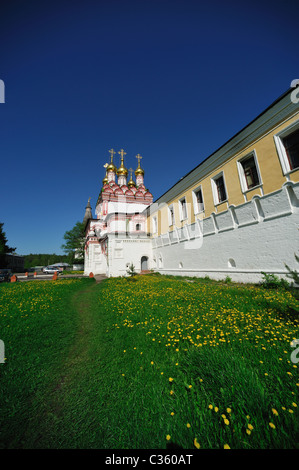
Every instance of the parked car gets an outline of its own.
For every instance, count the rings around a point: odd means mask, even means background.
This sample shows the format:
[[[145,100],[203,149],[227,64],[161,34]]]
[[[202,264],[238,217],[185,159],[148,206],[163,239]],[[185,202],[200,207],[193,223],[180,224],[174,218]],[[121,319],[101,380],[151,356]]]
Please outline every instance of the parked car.
[[[9,282],[11,277],[11,273],[9,269],[0,269],[0,282]]]
[[[47,274],[54,274],[55,272],[60,273],[60,269],[55,267],[47,266],[49,267],[43,268],[43,272]]]

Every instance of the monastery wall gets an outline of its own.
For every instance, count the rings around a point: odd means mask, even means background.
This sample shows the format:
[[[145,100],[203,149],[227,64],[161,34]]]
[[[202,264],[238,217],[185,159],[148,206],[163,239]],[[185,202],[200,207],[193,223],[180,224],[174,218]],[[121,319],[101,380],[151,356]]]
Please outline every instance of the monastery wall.
[[[299,252],[298,234],[299,212],[299,183],[289,182],[283,184],[281,189],[264,196],[255,196],[248,202],[235,206],[230,206],[226,211],[219,213],[212,213],[209,217],[181,227],[152,239],[153,247],[153,256],[152,267],[162,274],[181,275],[201,277],[208,276],[213,279],[221,280],[228,276],[234,281],[241,282],[257,282],[262,278],[261,271],[274,273],[284,278],[287,271],[284,264],[298,270],[298,265],[293,254]]]

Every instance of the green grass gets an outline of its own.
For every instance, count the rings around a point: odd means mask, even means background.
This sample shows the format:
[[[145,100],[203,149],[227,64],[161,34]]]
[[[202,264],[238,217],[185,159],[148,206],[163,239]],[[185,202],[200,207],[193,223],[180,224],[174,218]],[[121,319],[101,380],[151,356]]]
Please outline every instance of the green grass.
[[[77,279],[0,285],[1,339],[5,341],[7,362],[0,365],[1,381],[0,442],[1,448],[83,448],[136,449],[178,447],[186,449],[205,448],[223,448],[226,443],[231,448],[298,448],[298,367],[289,359],[293,350],[289,343],[298,337],[298,301],[292,292],[204,280],[149,275],[128,279],[108,279],[97,285],[93,279]]]

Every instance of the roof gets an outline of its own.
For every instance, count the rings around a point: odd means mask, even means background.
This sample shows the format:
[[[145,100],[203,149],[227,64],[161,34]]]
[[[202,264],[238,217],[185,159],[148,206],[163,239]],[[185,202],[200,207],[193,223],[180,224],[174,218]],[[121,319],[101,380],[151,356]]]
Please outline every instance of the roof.
[[[284,98],[290,94],[295,88],[290,88],[285,92],[261,113],[226,142],[191,170],[154,201],[157,202],[163,198],[166,199],[171,199],[169,198],[164,198],[170,192],[169,196],[173,196],[173,190],[177,185],[184,186],[186,185],[181,183],[185,183],[185,180],[202,167],[207,165],[205,164],[214,157],[220,158],[218,157],[222,150],[224,151],[226,146],[230,144],[236,143],[238,137],[242,138],[242,134],[246,134],[243,132],[252,128],[259,127],[258,123],[262,120],[267,122],[267,119],[261,119],[278,104],[282,102]],[[292,110],[298,109],[298,105],[292,104],[290,98],[283,108],[281,113],[277,112],[273,113],[274,119],[278,115],[283,115],[283,110],[287,114],[286,108],[288,108],[289,115]],[[188,187],[194,182],[192,181],[189,182]],[[185,191],[185,187],[181,189]],[[217,168],[218,164],[214,166]],[[180,193],[182,191],[178,188]],[[261,124],[265,124],[263,121]],[[225,160],[229,159],[227,157]]]

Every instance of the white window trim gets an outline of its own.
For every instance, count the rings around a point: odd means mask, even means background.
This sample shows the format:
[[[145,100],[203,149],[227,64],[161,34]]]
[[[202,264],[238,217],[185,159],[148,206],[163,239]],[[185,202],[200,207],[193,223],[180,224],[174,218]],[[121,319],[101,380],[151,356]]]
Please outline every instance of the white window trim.
[[[180,220],[181,222],[188,219],[188,210],[186,197],[185,196],[180,199],[179,200],[179,206]],[[186,216],[187,217],[184,217],[183,210],[182,201],[185,200]]]
[[[227,187],[225,179],[224,172],[222,171],[216,175],[212,178],[211,179],[212,190],[214,202],[214,205],[217,206],[224,203],[228,201],[228,194]],[[216,181],[221,176],[223,177],[224,185],[226,193],[226,199],[222,201],[219,202]]]
[[[152,226],[153,232],[155,235],[158,231],[158,229],[157,216],[153,216],[152,219]]]
[[[290,134],[299,129],[299,120],[295,121],[297,122],[292,123],[292,124],[275,135],[274,136],[274,140],[279,158],[282,168],[284,176],[294,171],[298,170],[298,167],[293,169],[290,168],[290,166],[288,158],[283,144],[282,139],[286,137]]]
[[[194,210],[194,215],[197,215],[204,212],[205,208],[204,199],[203,194],[202,185],[200,185],[192,191],[193,206]],[[201,191],[203,203],[203,208],[201,209],[198,208],[198,204],[196,196],[196,194],[199,190]]]
[[[250,191],[263,186],[263,184],[260,171],[256,153],[256,151],[254,150],[244,156],[237,161],[237,165],[239,176],[241,187],[243,193],[246,193]],[[254,157],[255,164],[257,171],[259,182],[255,187],[249,188],[247,187],[247,183],[242,162],[247,159],[252,156]]]
[[[172,203],[168,208],[168,220],[169,226],[171,226],[175,225],[175,218],[174,207]],[[173,212],[173,222],[172,224],[171,212],[171,208]]]

